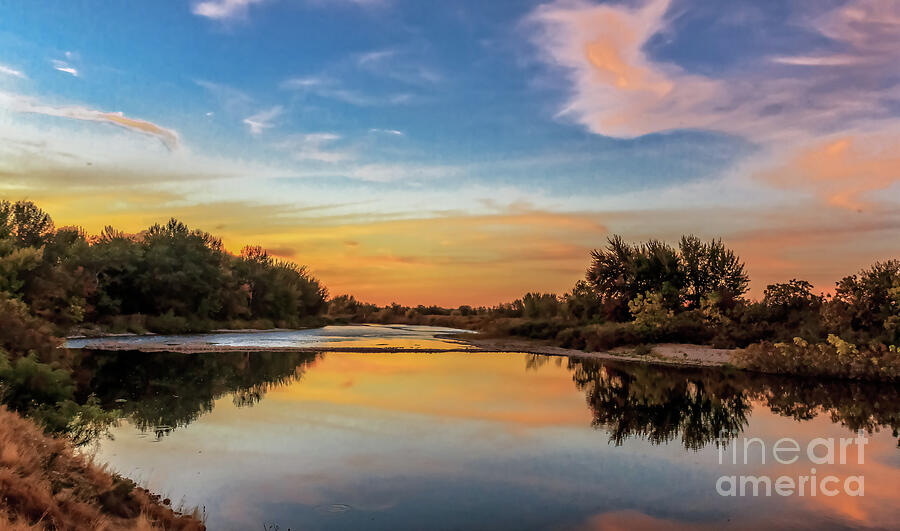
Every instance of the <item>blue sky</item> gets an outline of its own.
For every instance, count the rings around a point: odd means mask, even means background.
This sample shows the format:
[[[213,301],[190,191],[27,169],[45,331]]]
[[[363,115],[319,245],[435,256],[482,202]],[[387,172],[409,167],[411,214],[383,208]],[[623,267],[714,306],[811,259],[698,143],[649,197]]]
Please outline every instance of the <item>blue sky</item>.
[[[0,127],[7,146],[0,153],[0,195],[33,197],[55,207],[57,220],[95,229],[104,214],[131,229],[171,212],[211,230],[219,226],[234,247],[259,240],[310,266],[343,290],[385,282],[386,290],[363,288],[361,293],[383,301],[407,276],[395,264],[415,263],[434,272],[403,295],[454,302],[442,295],[448,274],[465,283],[465,270],[485,281],[504,277],[503,265],[517,259],[508,241],[527,243],[536,232],[559,257],[522,263],[533,271],[484,296],[503,299],[525,289],[565,289],[586,265],[586,251],[614,231],[631,238],[692,232],[733,238],[750,255],[762,254],[760,274],[767,279],[796,270],[827,286],[836,272],[816,267],[820,244],[806,250],[760,243],[760,235],[798,226],[809,232],[833,229],[850,223],[878,228],[853,239],[854,265],[891,251],[875,243],[891,228],[897,161],[889,156],[900,112],[899,13],[896,4],[874,0],[717,3],[667,0],[604,3],[587,1],[239,0],[132,2],[68,0],[35,4],[0,0]],[[428,223],[459,224],[484,216],[505,220],[504,246],[491,239],[431,241]],[[514,216],[535,214],[590,220],[589,229],[547,233]],[[419,219],[421,232],[382,224]],[[360,244],[348,251],[337,244],[349,238]],[[831,175],[838,166],[850,174]]]

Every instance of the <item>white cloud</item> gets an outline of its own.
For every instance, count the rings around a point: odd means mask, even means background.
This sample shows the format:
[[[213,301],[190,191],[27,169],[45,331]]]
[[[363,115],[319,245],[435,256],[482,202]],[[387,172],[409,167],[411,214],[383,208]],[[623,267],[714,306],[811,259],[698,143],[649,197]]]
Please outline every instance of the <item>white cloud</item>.
[[[425,66],[420,58],[414,57],[418,54],[414,51],[394,49],[382,49],[361,54],[356,57],[356,66],[376,76],[390,78],[405,84],[413,85],[434,84],[442,81],[442,76],[432,68]]]
[[[381,98],[375,97],[353,90],[345,88],[336,80],[324,77],[297,77],[287,79],[280,84],[283,89],[315,95],[322,98],[326,98],[361,107],[379,105],[393,102]]]
[[[772,57],[772,62],[786,65],[803,66],[840,66],[858,64],[866,60],[857,56],[847,55],[825,55],[823,56],[788,56]]]
[[[293,135],[275,145],[276,148],[286,152],[296,160],[311,160],[329,163],[339,162],[350,158],[350,153],[329,148],[334,142],[341,139],[340,135],[325,132]]]
[[[17,77],[22,79],[26,79],[28,77],[24,73],[19,70],[14,69],[8,66],[0,64],[0,74],[2,74]]]
[[[405,133],[401,131],[393,129],[370,128],[369,132],[374,133],[379,133],[397,136],[405,136]]]
[[[262,3],[264,0],[206,0],[194,4],[192,8],[192,13],[196,15],[205,17],[216,20],[225,20],[245,16],[250,5]]]
[[[59,60],[51,60],[54,69],[71,75],[76,77],[80,76],[78,70],[65,61]]]
[[[244,119],[243,122],[250,128],[250,132],[255,135],[261,134],[264,130],[273,127],[272,121],[283,113],[283,107],[279,106],[275,106],[269,109],[261,111]]]
[[[210,93],[213,97],[226,112],[234,114],[247,113],[254,103],[254,99],[245,93],[239,90],[224,84],[216,83],[204,80],[195,80],[195,83]]]
[[[176,131],[158,125],[148,121],[128,117],[119,112],[109,112],[92,109],[80,106],[56,106],[44,104],[30,97],[9,93],[0,92],[0,106],[19,113],[37,114],[54,117],[93,122],[105,123],[157,138],[169,149],[176,149],[179,144],[179,139]]]
[[[247,14],[251,5],[264,3],[269,0],[204,0],[193,3],[192,10],[193,14],[215,20],[222,21],[238,18],[245,17]],[[343,3],[354,4],[360,6],[377,6],[388,2],[388,0],[343,0]],[[328,3],[321,0],[309,0],[311,4],[333,4],[336,0],[330,0]]]

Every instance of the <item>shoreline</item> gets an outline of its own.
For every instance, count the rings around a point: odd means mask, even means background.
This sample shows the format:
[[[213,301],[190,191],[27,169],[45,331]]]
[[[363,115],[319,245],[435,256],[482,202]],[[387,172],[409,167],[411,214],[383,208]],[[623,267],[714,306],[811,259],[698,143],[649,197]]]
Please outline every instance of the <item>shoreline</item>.
[[[186,354],[203,354],[229,352],[345,353],[375,354],[380,353],[406,353],[429,354],[452,353],[517,353],[630,362],[657,365],[696,367],[722,367],[730,365],[732,350],[715,348],[702,345],[664,343],[651,346],[648,354],[637,354],[633,348],[619,348],[608,351],[591,352],[552,346],[533,340],[517,338],[479,338],[454,334],[445,336],[464,342],[457,347],[440,348],[436,347],[412,348],[407,347],[347,346],[331,346],[325,345],[305,347],[243,346],[216,345],[205,343],[165,344],[138,344],[110,341],[82,348],[89,350],[121,352],[130,351],[150,353],[167,352]]]

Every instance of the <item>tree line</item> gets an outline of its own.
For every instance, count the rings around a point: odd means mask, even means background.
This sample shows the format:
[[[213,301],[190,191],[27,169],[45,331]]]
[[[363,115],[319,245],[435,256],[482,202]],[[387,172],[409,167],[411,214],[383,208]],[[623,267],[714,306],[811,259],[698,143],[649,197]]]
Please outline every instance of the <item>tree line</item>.
[[[51,431],[66,433],[78,441],[89,439],[118,417],[95,397],[81,392],[75,382],[76,353],[60,348],[65,334],[110,332],[159,333],[205,332],[218,327],[245,328],[299,327],[319,324],[327,302],[327,290],[302,266],[272,257],[259,247],[246,247],[237,255],[227,252],[218,238],[173,219],[164,224],[155,224],[136,234],[128,234],[107,226],[99,235],[90,236],[77,227],[56,228],[51,217],[30,201],[0,201],[0,401],[15,411],[29,415]]]
[[[87,323],[123,331],[192,332],[205,331],[217,326],[299,327],[325,309],[327,292],[322,284],[310,275],[305,267],[271,257],[261,247],[245,247],[238,256],[225,251],[220,239],[173,219],[164,224],[155,224],[136,234],[127,234],[108,226],[97,236],[88,236],[80,228],[68,227],[56,229],[50,216],[32,203],[0,201],[0,290],[5,298],[23,302],[33,316],[43,319],[63,330]]]

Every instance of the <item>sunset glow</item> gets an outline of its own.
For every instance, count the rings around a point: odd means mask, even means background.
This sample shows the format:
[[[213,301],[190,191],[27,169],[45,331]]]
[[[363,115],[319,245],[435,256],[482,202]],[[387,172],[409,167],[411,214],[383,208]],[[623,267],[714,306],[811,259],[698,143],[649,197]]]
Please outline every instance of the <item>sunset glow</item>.
[[[230,252],[252,243],[308,267],[335,295],[345,293],[379,304],[489,305],[514,299],[526,291],[565,292],[583,275],[592,250],[614,233],[633,241],[656,237],[672,241],[684,233],[723,238],[747,263],[753,298],[769,283],[804,277],[826,293],[842,275],[897,254],[900,109],[900,7],[895,1],[869,0],[773,4],[745,0],[722,7],[694,0],[603,2],[583,0],[420,3],[402,0],[193,1],[97,4],[81,1],[54,1],[38,10],[28,3],[0,3],[0,199],[32,199],[53,216],[57,226],[76,225],[95,235],[107,224],[131,233],[172,217],[221,236]]]

